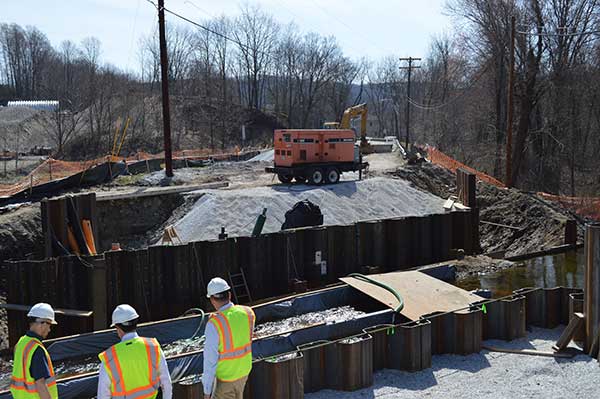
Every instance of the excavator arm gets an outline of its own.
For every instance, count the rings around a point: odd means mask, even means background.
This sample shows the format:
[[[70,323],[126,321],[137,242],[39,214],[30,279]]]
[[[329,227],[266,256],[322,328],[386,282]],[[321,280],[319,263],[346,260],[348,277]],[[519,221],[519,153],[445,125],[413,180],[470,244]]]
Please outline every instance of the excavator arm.
[[[366,141],[367,119],[368,110],[367,108],[367,104],[363,103],[346,109],[344,113],[340,124],[340,128],[345,129],[349,129],[352,120],[358,117],[362,118],[361,119],[361,124],[360,133],[361,143]]]

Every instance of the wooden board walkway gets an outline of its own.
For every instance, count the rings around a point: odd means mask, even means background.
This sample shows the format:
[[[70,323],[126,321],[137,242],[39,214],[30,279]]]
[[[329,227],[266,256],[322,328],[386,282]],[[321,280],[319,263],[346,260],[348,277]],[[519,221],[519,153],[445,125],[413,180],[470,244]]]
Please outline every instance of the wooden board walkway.
[[[446,312],[466,308],[471,304],[482,300],[484,298],[417,271],[402,271],[389,273],[368,275],[368,277],[386,284],[397,290],[404,299],[404,308],[400,313],[412,321],[418,320],[421,316],[436,312]],[[346,277],[341,280],[393,309],[398,305],[397,299],[388,291],[373,284],[350,277]]]

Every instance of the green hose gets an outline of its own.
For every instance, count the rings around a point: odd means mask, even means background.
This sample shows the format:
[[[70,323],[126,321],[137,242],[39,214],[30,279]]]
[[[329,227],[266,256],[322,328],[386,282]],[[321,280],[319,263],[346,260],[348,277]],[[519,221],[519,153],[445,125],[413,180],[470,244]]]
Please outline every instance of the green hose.
[[[347,276],[352,277],[362,281],[370,283],[380,287],[388,291],[394,295],[399,302],[398,306],[394,310],[395,312],[400,313],[404,307],[404,302],[402,297],[398,291],[392,287],[386,284],[368,277],[364,275],[357,273],[352,273]]]
[[[200,313],[201,315],[200,323],[194,333],[189,339],[193,339],[193,338],[197,337],[200,330],[204,323],[206,316],[204,311],[200,308],[190,308],[183,313],[182,317],[190,315],[196,313]]]

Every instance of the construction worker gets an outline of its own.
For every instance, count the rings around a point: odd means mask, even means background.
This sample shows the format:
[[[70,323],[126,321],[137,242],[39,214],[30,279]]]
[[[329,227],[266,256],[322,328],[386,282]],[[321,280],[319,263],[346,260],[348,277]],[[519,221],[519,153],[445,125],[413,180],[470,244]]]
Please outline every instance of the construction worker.
[[[155,398],[158,393],[159,385],[162,390],[162,399],[172,399],[172,386],[170,376],[165,357],[156,339],[139,337],[136,331],[139,316],[132,306],[125,304],[121,304],[113,311],[111,327],[115,327],[121,342],[114,345],[99,355],[102,365],[100,369],[98,382],[97,399],[120,398]]]
[[[252,366],[252,338],[255,320],[255,315],[251,308],[245,306],[235,305],[231,302],[231,296],[230,287],[226,281],[220,278],[214,278],[208,283],[207,294],[212,306],[218,311],[210,316],[205,331],[204,362],[202,379],[205,399],[242,399],[245,385]]]
[[[29,325],[29,329],[25,335],[20,338],[14,349],[14,361],[10,389],[13,399],[39,398],[44,399],[58,399],[58,394],[54,371],[50,357],[42,342],[48,335],[53,324],[57,324],[55,320],[55,313],[52,307],[46,303],[38,303],[33,306],[27,314]]]

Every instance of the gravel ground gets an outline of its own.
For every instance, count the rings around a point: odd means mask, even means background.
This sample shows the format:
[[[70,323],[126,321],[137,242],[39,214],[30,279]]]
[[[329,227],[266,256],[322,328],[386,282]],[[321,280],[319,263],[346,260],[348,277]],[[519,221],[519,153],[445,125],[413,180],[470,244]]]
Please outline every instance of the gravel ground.
[[[179,220],[171,220],[183,241],[216,239],[223,225],[230,236],[250,236],[257,216],[261,213],[263,208],[267,208],[267,219],[262,233],[278,232],[285,219],[285,212],[291,209],[296,202],[307,199],[319,206],[324,217],[323,225],[349,224],[357,221],[406,216],[420,216],[444,212],[443,207],[444,200],[410,186],[408,182],[403,180],[377,177],[361,181],[343,182],[337,184],[317,187],[302,185],[287,186],[281,185],[239,190],[202,190],[203,196],[198,199],[192,210]]]
[[[267,150],[263,151],[259,154],[249,160],[248,162],[254,162],[261,161],[272,162],[274,159],[274,149],[270,149],[272,150]]]
[[[417,373],[412,373],[390,370],[384,370],[376,373],[373,387],[353,392],[345,392],[326,390],[304,396],[308,399],[325,399],[342,398],[346,399],[371,398],[453,398],[466,397],[479,399],[484,398],[589,398],[598,396],[598,382],[600,378],[600,368],[597,361],[585,355],[579,355],[571,359],[556,359],[548,357],[530,356],[484,351],[480,353],[467,356],[447,355],[433,356],[431,368]],[[516,349],[536,349],[549,351],[560,335],[564,327],[559,327],[552,330],[534,328],[526,338],[509,342],[492,340],[484,342],[492,346]]]
[[[232,188],[245,187],[251,187],[272,184],[276,179],[275,175],[266,173],[264,170],[266,166],[272,165],[272,162],[258,161],[248,161],[244,162],[217,162],[209,166],[201,167],[175,169],[170,184],[177,185],[196,184],[217,181],[227,181]],[[161,170],[146,175],[138,180],[135,184],[145,186],[159,186],[164,184],[165,175],[165,171]]]

